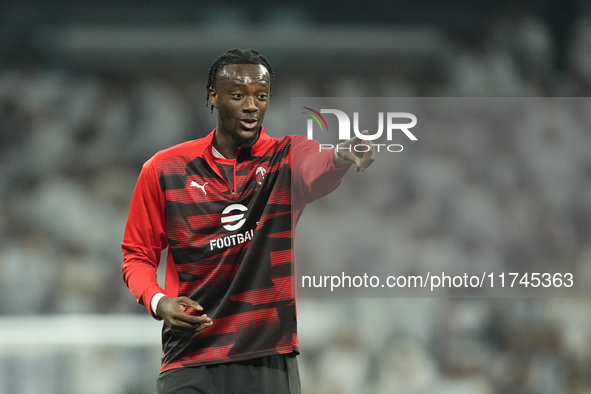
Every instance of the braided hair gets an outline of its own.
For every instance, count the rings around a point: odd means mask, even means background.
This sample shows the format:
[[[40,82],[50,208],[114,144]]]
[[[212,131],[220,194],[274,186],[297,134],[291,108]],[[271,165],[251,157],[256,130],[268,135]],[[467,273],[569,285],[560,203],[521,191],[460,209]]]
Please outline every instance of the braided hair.
[[[208,72],[206,88],[207,92],[206,102],[206,106],[208,106],[209,100],[209,93],[214,88],[217,76],[218,76],[225,66],[239,64],[251,64],[262,65],[266,67],[270,75],[272,81],[274,78],[274,74],[271,66],[266,58],[257,51],[251,48],[246,50],[234,48],[232,48],[218,56],[211,65]],[[213,112],[213,105],[211,105],[211,112]]]

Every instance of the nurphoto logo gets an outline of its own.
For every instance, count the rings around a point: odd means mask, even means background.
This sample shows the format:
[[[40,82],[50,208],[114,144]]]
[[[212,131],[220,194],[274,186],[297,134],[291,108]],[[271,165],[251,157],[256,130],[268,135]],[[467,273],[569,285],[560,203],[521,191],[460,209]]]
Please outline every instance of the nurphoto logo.
[[[382,136],[384,132],[384,118],[386,119],[386,137],[387,141],[392,141],[395,131],[402,131],[406,137],[413,141],[417,141],[416,137],[409,129],[413,128],[417,123],[417,119],[415,115],[405,112],[387,112],[385,116],[383,112],[378,112],[378,130],[373,134],[363,135],[359,127],[359,112],[353,112],[353,131],[354,135],[361,139],[372,141],[376,140]],[[307,139],[313,139],[314,121],[317,123],[321,130],[328,130],[328,126],[326,121],[322,114],[334,114],[337,118],[339,140],[345,141],[352,138],[351,129],[351,122],[349,116],[343,111],[336,109],[320,109],[320,112],[308,107],[301,107],[311,112],[301,112],[311,117],[307,121]],[[385,147],[390,152],[399,152],[403,150],[403,146],[399,144],[374,144],[375,149],[379,152],[381,147]],[[359,152],[363,152],[370,149],[367,145],[359,145],[354,147],[355,151]],[[320,150],[325,149],[331,149],[335,147],[333,144],[320,144]],[[402,118],[410,121],[405,123],[399,123]]]

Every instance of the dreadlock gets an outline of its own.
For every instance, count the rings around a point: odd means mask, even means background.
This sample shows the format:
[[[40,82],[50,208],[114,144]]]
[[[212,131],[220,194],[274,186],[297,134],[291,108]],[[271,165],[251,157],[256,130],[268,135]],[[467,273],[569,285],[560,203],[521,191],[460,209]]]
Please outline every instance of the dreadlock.
[[[251,48],[246,50],[234,48],[232,48],[218,56],[211,65],[209,69],[206,88],[207,92],[206,102],[206,106],[208,106],[210,90],[214,88],[217,77],[226,65],[244,64],[251,64],[262,65],[266,67],[270,75],[271,81],[274,79],[274,74],[271,66],[266,58],[257,51]],[[211,105],[211,112],[213,112],[213,105]]]

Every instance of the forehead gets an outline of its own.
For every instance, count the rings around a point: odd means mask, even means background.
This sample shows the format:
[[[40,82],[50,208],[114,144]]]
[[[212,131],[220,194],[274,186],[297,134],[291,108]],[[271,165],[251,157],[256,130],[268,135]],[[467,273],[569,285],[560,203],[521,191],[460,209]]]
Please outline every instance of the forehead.
[[[253,83],[269,85],[270,81],[270,75],[267,69],[264,65],[256,64],[236,64],[232,65],[225,65],[216,78],[216,83],[245,85],[249,83]]]

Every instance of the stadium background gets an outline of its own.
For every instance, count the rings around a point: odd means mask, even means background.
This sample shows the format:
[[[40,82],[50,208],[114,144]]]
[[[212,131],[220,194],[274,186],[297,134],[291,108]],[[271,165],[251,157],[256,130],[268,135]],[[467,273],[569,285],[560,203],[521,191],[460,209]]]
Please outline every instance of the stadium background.
[[[205,75],[214,56],[231,47],[256,47],[268,57],[277,75],[271,107],[264,123],[274,136],[289,133],[290,96],[588,96],[591,89],[591,8],[578,1],[397,1],[386,5],[374,0],[356,4],[341,1],[256,3],[230,2],[208,6],[193,1],[102,1],[92,2],[19,0],[0,2],[0,394],[57,393],[122,394],[151,393],[158,367],[159,328],[134,301],[120,278],[120,243],[129,202],[141,164],[156,151],[181,141],[203,136],[214,127],[215,119],[205,106]],[[591,394],[591,304],[588,299],[441,299],[319,300],[302,299],[299,308],[303,392],[324,394],[351,393],[558,393]],[[546,237],[528,236],[516,254],[528,259],[541,249],[555,257],[591,263],[591,155],[562,155],[558,163],[550,155],[537,166],[519,167],[521,179],[537,179],[540,171],[571,175],[556,186],[562,202],[547,211]],[[415,177],[418,187],[400,197],[400,209],[415,201],[417,212],[429,212],[430,183],[441,182],[426,171],[408,174],[401,168],[398,177]],[[449,156],[488,160],[494,152],[468,136],[466,143],[454,146]],[[568,130],[558,129],[538,142],[567,148]],[[400,223],[402,232],[438,226],[423,215],[414,222]],[[527,204],[547,208],[545,193],[526,192]],[[508,189],[508,198],[524,202],[523,188]],[[480,212],[478,220],[484,227],[499,211]],[[473,245],[488,241],[466,235],[466,257]],[[455,191],[459,197],[472,186],[470,178]],[[303,218],[313,227],[314,214]],[[491,192],[502,185],[486,183]],[[501,257],[507,251],[487,250]]]

